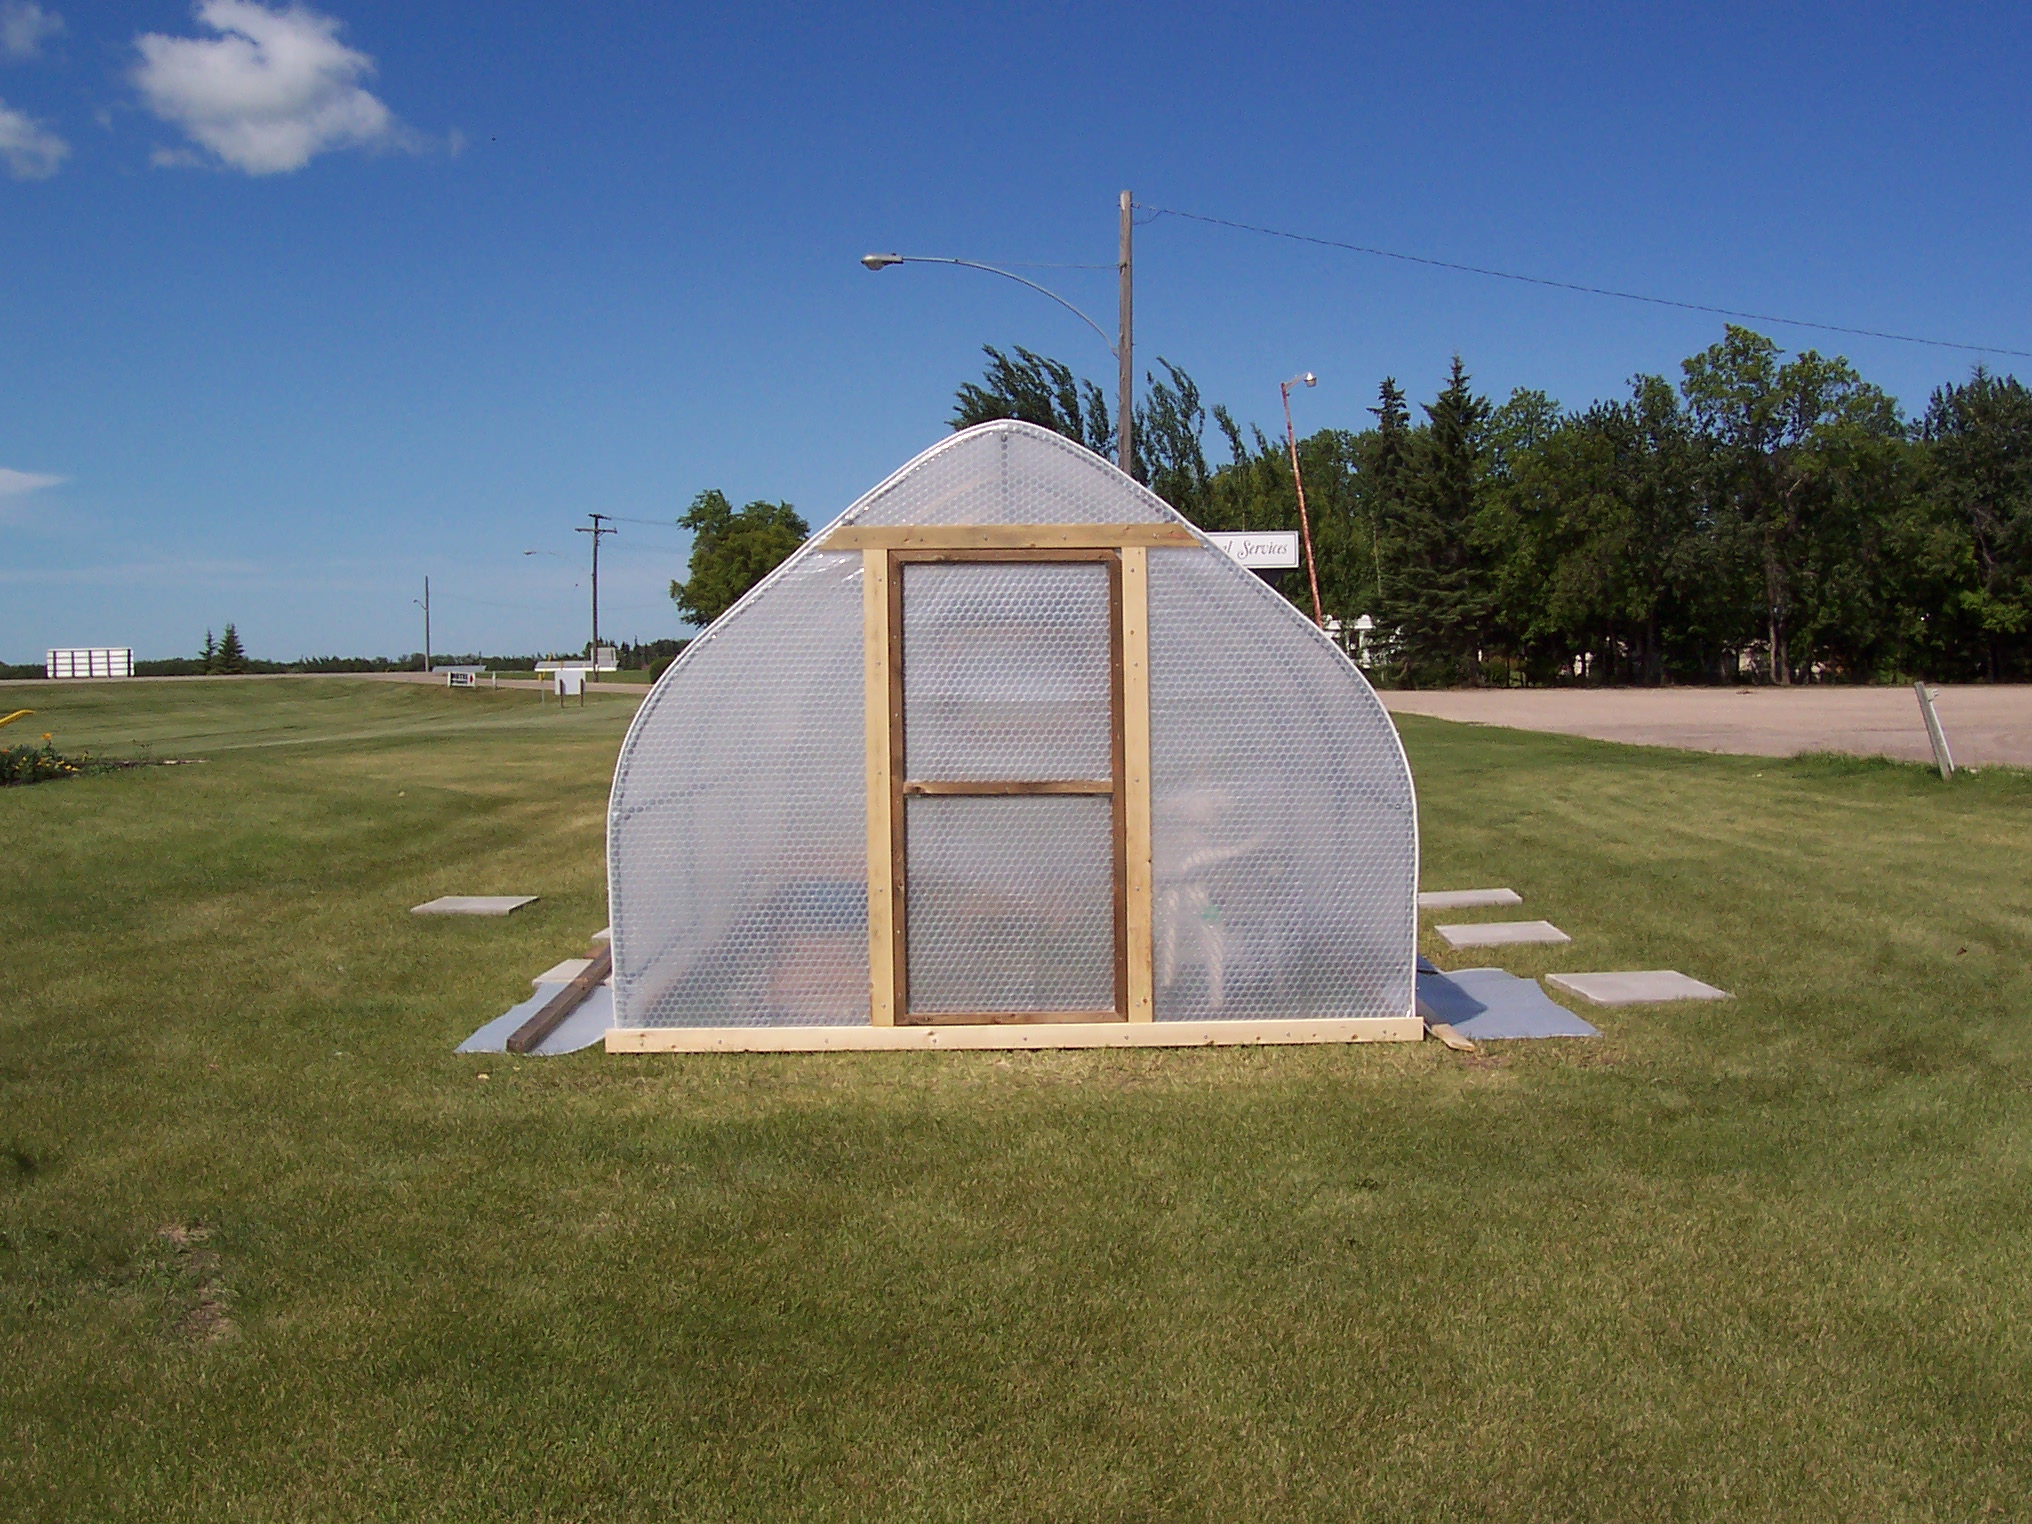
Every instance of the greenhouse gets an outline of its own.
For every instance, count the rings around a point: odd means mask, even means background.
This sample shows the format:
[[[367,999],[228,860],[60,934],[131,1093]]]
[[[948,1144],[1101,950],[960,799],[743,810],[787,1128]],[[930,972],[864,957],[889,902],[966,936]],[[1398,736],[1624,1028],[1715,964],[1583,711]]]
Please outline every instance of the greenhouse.
[[[1414,787],[1393,723],[1361,674],[1326,634],[1159,499],[1092,452],[1037,426],[996,421],[953,434],[859,499],[687,647],[641,706],[618,760],[607,826],[616,1010],[609,1051],[1051,1046],[1413,1040],[1418,840]]]

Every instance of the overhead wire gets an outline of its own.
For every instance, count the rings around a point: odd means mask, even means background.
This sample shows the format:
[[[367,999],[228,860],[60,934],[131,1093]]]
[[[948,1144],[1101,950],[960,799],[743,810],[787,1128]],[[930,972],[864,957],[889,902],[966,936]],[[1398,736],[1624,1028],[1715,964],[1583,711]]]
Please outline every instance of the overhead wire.
[[[2032,350],[1969,343],[1765,314],[1538,276],[1390,250],[1175,209],[1136,203],[1136,209],[1152,213],[1142,226],[1167,216],[1251,233],[1460,273],[1468,273],[1536,286],[1757,322],[1976,353],[2032,359]]]

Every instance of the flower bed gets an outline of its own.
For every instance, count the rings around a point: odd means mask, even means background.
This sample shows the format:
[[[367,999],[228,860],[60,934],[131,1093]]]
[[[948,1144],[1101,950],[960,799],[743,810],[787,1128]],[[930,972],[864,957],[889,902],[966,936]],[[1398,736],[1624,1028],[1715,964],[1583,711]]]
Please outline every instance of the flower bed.
[[[76,776],[85,769],[88,759],[68,757],[55,751],[51,734],[44,734],[41,747],[24,745],[0,749],[0,786],[35,783]]]

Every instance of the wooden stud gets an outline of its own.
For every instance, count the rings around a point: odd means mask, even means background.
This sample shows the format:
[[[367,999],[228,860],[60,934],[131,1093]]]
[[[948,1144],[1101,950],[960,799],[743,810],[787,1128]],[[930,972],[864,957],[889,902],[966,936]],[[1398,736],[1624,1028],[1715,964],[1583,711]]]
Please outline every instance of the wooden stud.
[[[898,905],[892,867],[892,774],[897,764],[891,753],[890,698],[890,570],[886,551],[871,549],[863,551],[864,605],[864,705],[870,991],[871,1025],[882,1028],[893,1025],[897,1006],[892,943]]]
[[[1125,752],[1124,599],[1121,552],[1110,555],[1108,566],[1109,592],[1110,749],[1112,778],[1118,781],[1111,800],[1110,819],[1114,965],[1114,1002],[1116,1019],[1126,1019],[1129,1007],[1129,961],[1127,861],[1127,828],[1124,791],[1118,784],[1123,777]]]
[[[1167,546],[1192,547],[1200,543],[1186,525],[1167,523],[915,526],[843,526],[827,536],[817,548],[828,551],[880,549],[891,550],[985,549],[1028,550]]]
[[[976,797],[1038,795],[1108,795],[1116,790],[1112,779],[1084,779],[1080,780],[909,780],[904,785],[905,796],[971,796]]]
[[[907,811],[904,789],[908,768],[907,740],[904,721],[904,568],[893,551],[883,551],[887,567],[888,617],[885,679],[887,728],[891,764],[889,774],[890,870],[895,899],[887,955],[891,976],[894,1019],[901,1019],[908,1010],[908,976],[907,953],[909,910],[907,871]]]
[[[1126,1017],[1130,1022],[1151,1022],[1154,1017],[1152,962],[1152,850],[1148,596],[1148,553],[1144,547],[1130,546],[1121,551],[1121,611],[1123,754],[1117,770],[1123,784],[1119,795],[1125,824],[1125,859],[1122,876],[1126,895],[1124,925],[1127,965]]]

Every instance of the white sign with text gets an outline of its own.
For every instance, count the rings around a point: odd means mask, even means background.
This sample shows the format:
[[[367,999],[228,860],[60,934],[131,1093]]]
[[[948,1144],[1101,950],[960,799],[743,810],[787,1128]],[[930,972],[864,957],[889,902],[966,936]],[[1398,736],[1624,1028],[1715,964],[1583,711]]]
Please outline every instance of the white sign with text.
[[[1297,532],[1276,532],[1210,533],[1208,537],[1218,546],[1245,567],[1260,569],[1281,569],[1296,568],[1299,564],[1299,536]]]

